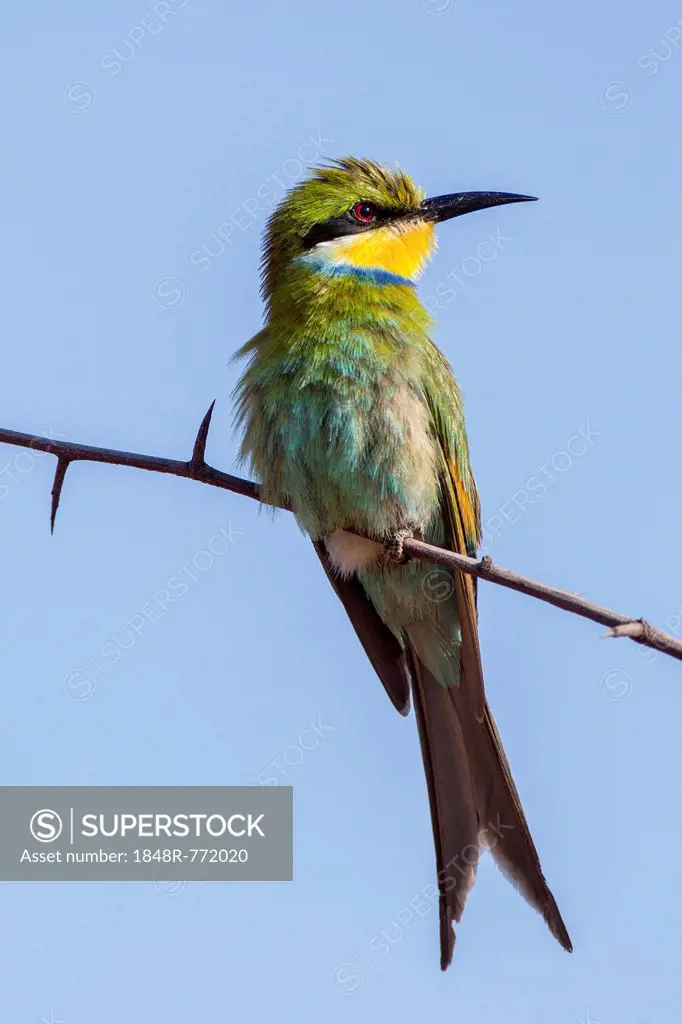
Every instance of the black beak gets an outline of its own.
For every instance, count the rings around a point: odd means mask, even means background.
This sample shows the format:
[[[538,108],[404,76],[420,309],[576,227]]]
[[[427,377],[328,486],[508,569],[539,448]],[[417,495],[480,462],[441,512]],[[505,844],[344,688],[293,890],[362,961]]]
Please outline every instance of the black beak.
[[[527,201],[535,201],[537,197],[517,194],[497,192],[469,192],[444,195],[428,199],[423,202],[420,209],[424,216],[437,222],[441,222],[461,215],[496,206]]]

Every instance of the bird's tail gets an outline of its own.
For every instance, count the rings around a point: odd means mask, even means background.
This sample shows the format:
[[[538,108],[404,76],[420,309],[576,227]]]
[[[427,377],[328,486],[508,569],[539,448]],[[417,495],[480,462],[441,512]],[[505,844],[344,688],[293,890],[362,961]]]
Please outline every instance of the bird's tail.
[[[413,698],[427,782],[437,860],[440,917],[441,969],[446,969],[452,959],[455,942],[453,923],[460,920],[468,892],[473,885],[481,849],[489,849],[504,873],[531,905],[537,909],[563,948],[572,951],[571,941],[554,898],[547,885],[494,720],[486,702],[481,716],[466,685],[443,686],[412,648],[410,656]]]

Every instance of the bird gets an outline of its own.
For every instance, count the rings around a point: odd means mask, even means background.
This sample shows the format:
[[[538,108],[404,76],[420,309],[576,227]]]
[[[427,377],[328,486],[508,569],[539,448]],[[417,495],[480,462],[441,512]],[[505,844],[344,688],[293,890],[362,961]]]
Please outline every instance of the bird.
[[[480,503],[471,466],[461,393],[448,360],[432,339],[433,321],[418,296],[416,284],[436,246],[436,225],[475,211],[535,198],[505,192],[460,192],[429,198],[399,166],[346,156],[318,166],[287,192],[271,215],[264,233],[261,268],[264,326],[234,356],[247,361],[235,390],[236,425],[242,432],[240,458],[260,480],[263,502],[290,509],[315,547],[319,559],[394,707],[405,716],[414,707],[430,808],[437,870],[441,970],[451,965],[456,929],[474,881],[481,851],[488,848],[505,875],[542,917],[564,950],[572,951],[570,937],[545,877],[485,692],[478,632],[477,589],[474,577],[441,568],[406,558],[403,547],[408,536],[474,557],[481,539]]]

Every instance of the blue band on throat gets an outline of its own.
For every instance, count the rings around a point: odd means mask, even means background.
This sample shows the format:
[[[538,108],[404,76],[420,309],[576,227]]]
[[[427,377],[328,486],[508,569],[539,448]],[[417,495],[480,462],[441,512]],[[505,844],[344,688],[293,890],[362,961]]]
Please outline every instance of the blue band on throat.
[[[381,268],[371,268],[341,263],[336,263],[319,256],[301,256],[296,262],[305,265],[315,272],[331,277],[350,277],[373,284],[382,285],[397,285],[415,287],[414,282],[408,278],[391,272]]]

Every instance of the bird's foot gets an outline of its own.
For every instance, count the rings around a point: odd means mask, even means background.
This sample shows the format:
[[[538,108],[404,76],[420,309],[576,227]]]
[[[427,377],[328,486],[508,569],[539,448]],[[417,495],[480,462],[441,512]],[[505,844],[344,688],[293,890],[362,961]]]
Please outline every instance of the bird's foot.
[[[422,533],[421,524],[411,520],[406,520],[403,525],[394,531],[384,542],[384,550],[382,558],[382,568],[386,568],[406,564],[408,559],[403,550],[405,540],[421,537]]]

